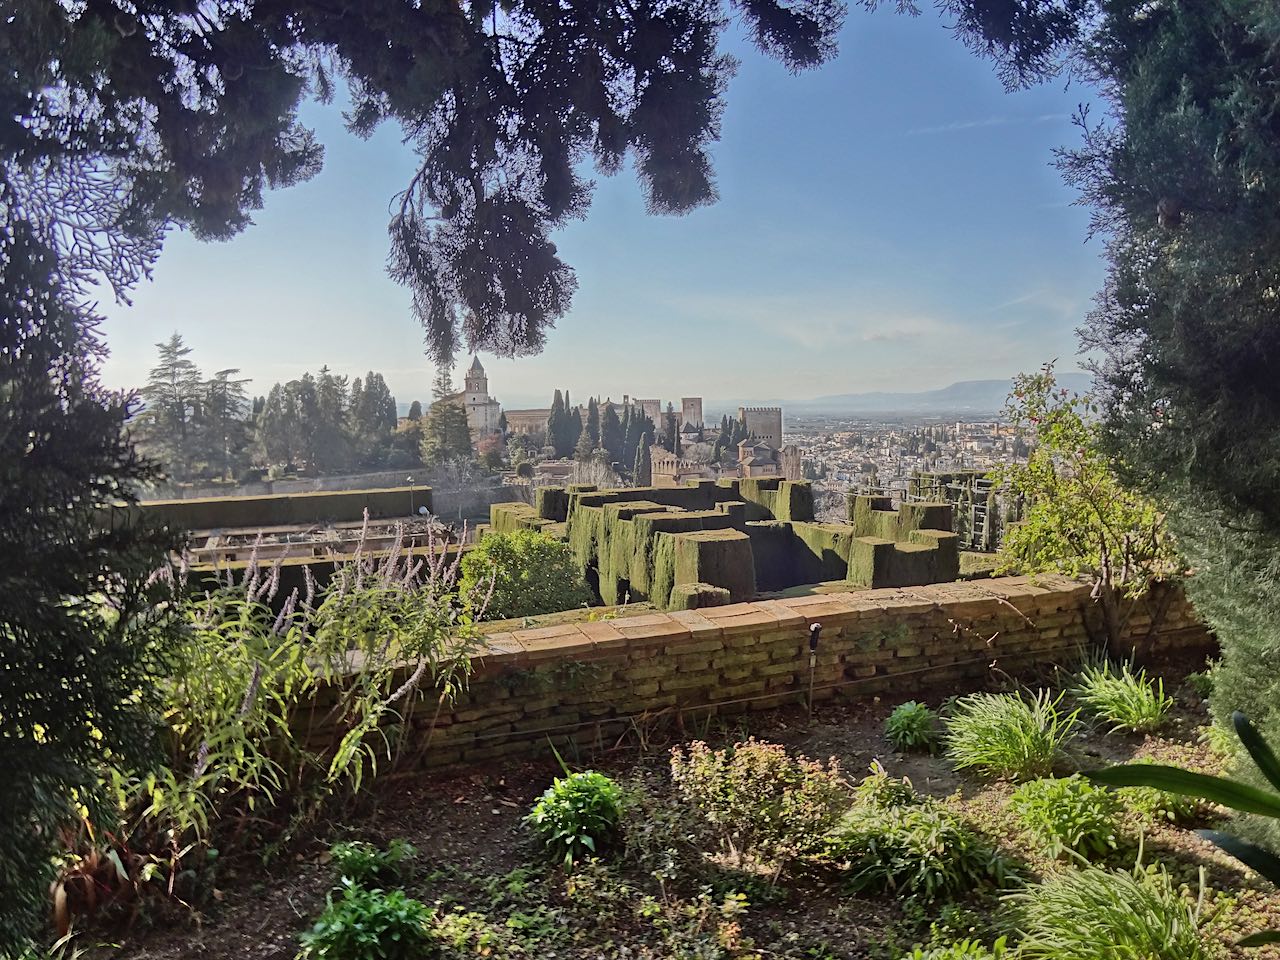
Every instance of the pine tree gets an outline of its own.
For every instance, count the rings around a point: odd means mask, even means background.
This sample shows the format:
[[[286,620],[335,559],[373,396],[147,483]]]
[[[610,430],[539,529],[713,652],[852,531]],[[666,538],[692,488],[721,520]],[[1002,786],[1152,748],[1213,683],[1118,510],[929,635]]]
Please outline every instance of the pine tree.
[[[473,458],[473,446],[464,406],[454,398],[444,398],[433,403],[422,425],[421,457],[425,466],[432,468],[440,468],[459,461],[468,462]]]
[[[231,478],[242,464],[249,434],[249,424],[245,419],[251,405],[244,385],[251,382],[247,379],[233,379],[238,369],[219,370],[205,385],[200,428],[204,456],[208,463],[217,470],[221,477]]]
[[[574,454],[574,459],[584,463],[591,460],[597,448],[592,441],[590,433],[587,429],[583,429],[580,434],[578,442],[575,447]]]
[[[206,385],[198,367],[189,357],[193,350],[185,345],[181,336],[176,331],[168,341],[156,344],[160,361],[151,369],[147,385],[140,390],[145,407],[140,423],[140,437],[144,450],[158,459],[176,479],[189,478],[200,455],[199,426],[198,422]]]

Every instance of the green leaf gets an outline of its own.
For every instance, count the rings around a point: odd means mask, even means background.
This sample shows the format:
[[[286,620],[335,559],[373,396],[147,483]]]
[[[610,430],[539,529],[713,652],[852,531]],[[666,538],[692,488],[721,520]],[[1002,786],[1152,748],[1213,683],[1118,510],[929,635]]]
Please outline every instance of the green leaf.
[[[1280,886],[1280,858],[1260,847],[1236,837],[1213,830],[1197,830],[1197,834],[1213,843],[1272,883]]]
[[[1237,942],[1237,946],[1244,947],[1253,947],[1271,944],[1280,943],[1280,931],[1276,930],[1268,930],[1246,936]]]
[[[1259,769],[1270,783],[1280,791],[1280,761],[1246,716],[1240,711],[1235,711],[1232,716],[1232,721],[1238,736]]]
[[[1112,767],[1087,774],[1090,780],[1115,787],[1143,786],[1152,787],[1171,793],[1203,799],[1237,810],[1280,819],[1280,796],[1233,780],[1196,773],[1169,766],[1152,764],[1129,764]]]

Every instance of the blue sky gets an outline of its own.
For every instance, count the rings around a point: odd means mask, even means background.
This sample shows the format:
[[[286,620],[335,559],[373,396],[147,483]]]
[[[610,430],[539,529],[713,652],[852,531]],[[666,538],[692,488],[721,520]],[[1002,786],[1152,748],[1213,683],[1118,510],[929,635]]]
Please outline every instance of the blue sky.
[[[847,392],[931,389],[959,380],[1007,377],[1056,357],[1062,370],[1077,367],[1076,330],[1102,277],[1101,242],[1085,243],[1087,216],[1051,165],[1053,148],[1077,142],[1069,117],[1090,91],[1057,83],[1005,94],[989,64],[972,56],[931,13],[914,18],[852,9],[836,61],[798,77],[731,37],[742,66],[729,87],[721,140],[714,151],[721,201],[683,217],[648,217],[632,177],[598,178],[593,209],[554,238],[580,280],[576,300],[539,357],[508,360],[484,356],[492,392],[508,406],[544,405],[555,386],[579,396],[704,396],[709,404],[800,399]],[[325,364],[350,376],[381,370],[398,400],[428,399],[433,372],[406,294],[385,275],[389,202],[415,170],[415,159],[389,125],[366,143],[344,134],[337,108],[312,106],[303,115],[327,146],[325,171],[308,183],[269,195],[252,228],[228,243],[204,244],[179,233],[170,237],[152,280],[136,291],[132,307],[102,302],[110,356],[103,373],[111,386],[137,386],[155,359],[154,344],[177,329],[205,371],[238,366],[257,392]]]

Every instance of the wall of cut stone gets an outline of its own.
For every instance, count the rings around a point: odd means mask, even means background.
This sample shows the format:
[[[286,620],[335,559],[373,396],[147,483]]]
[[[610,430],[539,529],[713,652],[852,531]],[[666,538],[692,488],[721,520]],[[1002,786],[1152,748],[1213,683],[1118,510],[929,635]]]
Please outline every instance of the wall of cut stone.
[[[1092,646],[1099,625],[1088,585],[1064,577],[1012,578],[743,603],[487,635],[468,690],[457,702],[437,712],[431,697],[407,718],[406,764],[429,767],[460,763],[480,763],[511,755],[548,753],[548,740],[567,750],[607,747],[658,725],[805,703],[810,689],[809,625],[822,624],[812,683],[814,702],[882,695],[898,702],[926,689],[962,693],[980,689],[995,677],[1031,675],[1053,663],[1071,663]],[[1136,645],[1144,655],[1212,648],[1213,639],[1177,586],[1160,587],[1138,607],[1125,645]],[[342,737],[327,715],[334,695],[299,720],[312,748],[325,750]]]

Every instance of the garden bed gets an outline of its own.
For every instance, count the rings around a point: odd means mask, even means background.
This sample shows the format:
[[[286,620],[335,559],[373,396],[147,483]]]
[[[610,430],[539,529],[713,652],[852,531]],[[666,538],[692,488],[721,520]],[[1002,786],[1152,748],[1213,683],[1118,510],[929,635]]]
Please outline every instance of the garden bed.
[[[83,948],[96,936],[120,946],[94,948],[93,955],[141,958],[292,958],[338,881],[329,846],[336,840],[361,839],[382,848],[399,839],[417,848],[402,873],[378,885],[403,890],[436,910],[435,931],[443,957],[639,958],[899,958],[915,944],[975,937],[989,945],[1000,932],[993,921],[1002,894],[989,885],[933,900],[891,892],[850,892],[847,875],[809,866],[789,866],[777,873],[707,843],[695,868],[664,851],[689,839],[688,801],[676,795],[669,772],[669,747],[698,738],[717,748],[753,737],[785,746],[791,755],[836,759],[845,778],[856,783],[877,761],[891,777],[907,777],[919,794],[936,799],[1030,882],[1072,868],[1047,856],[1015,818],[1011,804],[1015,785],[959,771],[943,755],[895,752],[884,739],[885,721],[895,703],[876,701],[822,709],[810,720],[794,709],[762,717],[706,720],[695,728],[645,730],[646,747],[593,758],[590,766],[643,793],[624,816],[623,837],[601,862],[568,872],[539,854],[522,819],[560,770],[550,752],[544,761],[381,780],[362,811],[264,868],[247,858],[224,865],[199,913],[145,908],[130,929],[80,935]],[[1175,883],[1189,883],[1193,895],[1205,870],[1205,911],[1219,912],[1206,937],[1214,946],[1280,921],[1280,896],[1192,832],[1216,814],[1206,810],[1185,824],[1140,817],[1127,807],[1118,817],[1115,846],[1090,858],[1107,867],[1132,868],[1141,848],[1145,864],[1163,864]],[[1206,709],[1184,677],[1202,663],[1166,663],[1160,671],[1177,701],[1159,735],[1109,734],[1105,723],[1083,722],[1059,772],[1143,757],[1209,771],[1221,762],[1200,738]],[[1249,954],[1262,960],[1280,956],[1275,947]],[[565,757],[571,768],[582,769],[588,758]],[[939,707],[943,692],[928,702]]]

